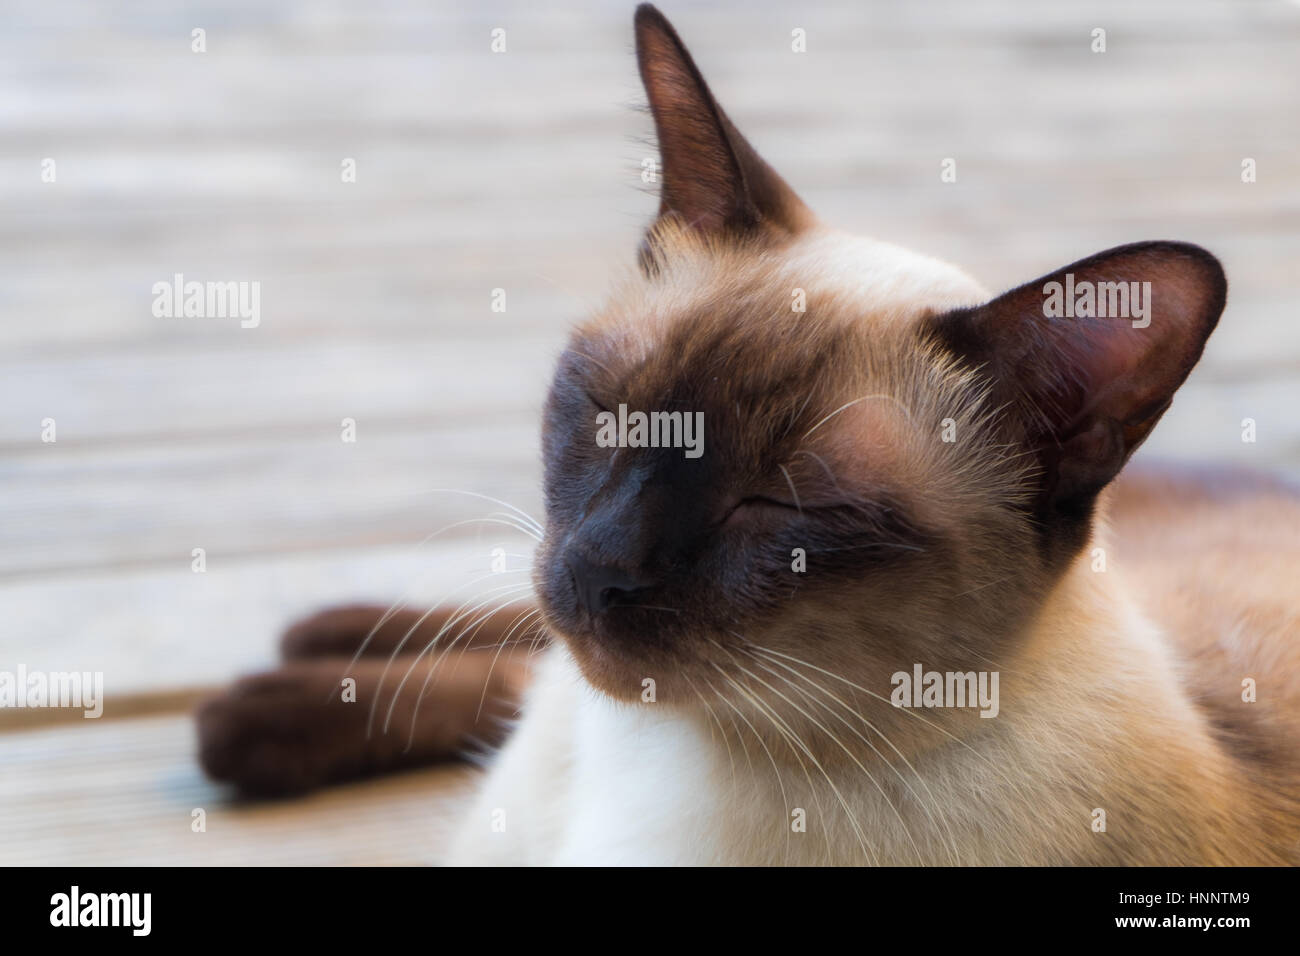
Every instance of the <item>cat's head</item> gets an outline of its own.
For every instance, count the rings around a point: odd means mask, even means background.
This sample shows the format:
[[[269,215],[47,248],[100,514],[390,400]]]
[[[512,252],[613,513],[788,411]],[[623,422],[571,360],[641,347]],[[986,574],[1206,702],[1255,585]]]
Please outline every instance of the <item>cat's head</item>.
[[[637,52],[663,158],[660,213],[643,246],[639,274],[575,332],[558,365],[544,415],[546,530],[534,571],[547,621],[567,643],[590,683],[616,698],[637,699],[652,678],[660,701],[688,704],[709,691],[766,696],[785,685],[773,663],[788,658],[888,693],[888,675],[918,662],[972,666],[997,654],[1089,540],[1096,497],[1150,431],[1199,357],[1224,305],[1227,284],[1216,259],[1193,245],[1156,241],[1107,250],[992,299],[959,269],[888,245],[840,234],[824,226],[742,137],[720,109],[671,25],[651,6],[636,15]],[[1137,293],[1121,317],[1084,317],[1083,288],[1099,289],[1107,314],[1120,311],[1119,293]]]

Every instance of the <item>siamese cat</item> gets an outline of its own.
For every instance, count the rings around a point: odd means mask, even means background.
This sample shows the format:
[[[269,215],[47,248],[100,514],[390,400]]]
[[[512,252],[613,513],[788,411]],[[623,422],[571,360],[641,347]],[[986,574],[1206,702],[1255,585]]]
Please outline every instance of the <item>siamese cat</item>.
[[[324,612],[286,634],[284,669],[247,679],[200,711],[201,758],[210,773],[255,793],[282,792],[451,756],[472,740],[504,744],[484,776],[446,861],[455,864],[732,864],[743,865],[1296,864],[1300,855],[1300,505],[1291,490],[1266,480],[1221,474],[1118,476],[1196,363],[1226,304],[1226,279],[1217,259],[1196,245],[1156,240],[1106,250],[997,296],[948,264],[828,227],[756,152],[721,109],[674,29],[652,5],[635,14],[637,57],[663,158],[660,209],[640,251],[639,269],[570,337],[544,407],[545,518],[532,572],[537,602],[473,614],[447,607],[424,614],[358,606]],[[394,655],[429,692],[398,695],[392,734],[367,733],[365,708],[336,700],[341,675],[355,679],[360,702],[379,694]],[[520,623],[532,610],[543,628],[524,641]]]

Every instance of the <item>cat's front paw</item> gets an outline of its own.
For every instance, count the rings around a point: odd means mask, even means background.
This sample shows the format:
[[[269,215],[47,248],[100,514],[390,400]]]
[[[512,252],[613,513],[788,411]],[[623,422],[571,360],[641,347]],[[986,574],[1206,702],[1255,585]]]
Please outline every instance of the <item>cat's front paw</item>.
[[[306,792],[358,769],[359,757],[364,748],[364,714],[356,705],[342,702],[335,691],[342,665],[331,661],[327,672],[319,666],[289,665],[279,670],[242,678],[226,692],[203,703],[196,714],[200,764],[212,779],[235,784],[241,792],[254,796],[278,796]]]

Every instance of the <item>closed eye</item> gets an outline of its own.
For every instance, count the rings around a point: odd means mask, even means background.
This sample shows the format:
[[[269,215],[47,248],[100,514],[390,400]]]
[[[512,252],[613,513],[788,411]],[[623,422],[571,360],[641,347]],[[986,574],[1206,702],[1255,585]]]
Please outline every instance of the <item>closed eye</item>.
[[[794,514],[801,514],[804,509],[794,503],[766,496],[749,496],[736,503],[723,520],[723,526],[729,526],[767,517],[787,517]]]

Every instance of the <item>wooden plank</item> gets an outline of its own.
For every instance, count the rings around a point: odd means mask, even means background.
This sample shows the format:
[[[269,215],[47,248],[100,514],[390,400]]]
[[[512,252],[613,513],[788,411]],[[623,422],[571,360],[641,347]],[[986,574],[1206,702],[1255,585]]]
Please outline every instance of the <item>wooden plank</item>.
[[[0,666],[9,671],[21,662],[30,670],[103,672],[106,717],[139,711],[130,698],[145,693],[156,695],[177,688],[218,688],[240,674],[275,666],[277,635],[293,620],[325,606],[358,602],[386,604],[402,600],[414,607],[508,596],[505,587],[528,584],[529,540],[493,526],[476,540],[463,538],[457,543],[355,548],[252,557],[210,555],[207,572],[195,575],[187,562],[164,567],[60,576],[44,575],[0,584],[0,605],[6,609],[0,637]],[[0,730],[26,720],[21,712],[0,711]],[[503,548],[507,572],[493,574],[493,548]],[[89,725],[76,711],[49,715]]]
[[[102,866],[107,865],[427,865],[437,862],[461,814],[475,772],[464,765],[438,768],[340,787],[296,801],[261,804],[238,803],[227,790],[206,780],[197,766],[193,728],[187,718],[172,716],[0,736],[0,865]],[[192,832],[195,809],[206,812],[206,831]]]
[[[144,565],[188,569],[194,548],[205,548],[212,564],[223,554],[236,556],[326,547],[361,547],[421,539],[452,523],[485,517],[504,508],[474,493],[501,499],[536,517],[541,513],[537,437],[530,426],[481,420],[475,425],[383,432],[362,417],[357,444],[342,443],[332,425],[324,422],[312,437],[272,434],[245,438],[78,451],[73,445],[11,461],[2,469],[10,487],[11,518],[0,525],[0,579]],[[465,524],[443,533],[464,537],[474,529]]]

